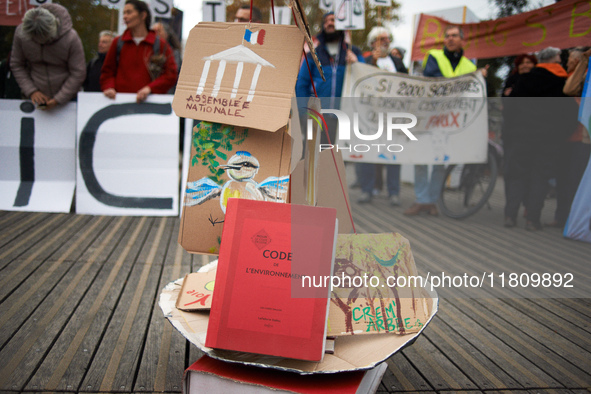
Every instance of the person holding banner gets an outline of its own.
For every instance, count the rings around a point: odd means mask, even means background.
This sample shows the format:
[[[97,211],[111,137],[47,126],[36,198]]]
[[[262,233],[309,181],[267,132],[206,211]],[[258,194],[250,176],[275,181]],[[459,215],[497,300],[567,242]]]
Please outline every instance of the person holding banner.
[[[408,70],[404,65],[401,58],[396,57],[389,53],[389,46],[392,39],[392,33],[387,29],[380,26],[376,26],[371,29],[367,39],[368,46],[372,48],[371,54],[364,59],[366,63],[371,64],[385,71],[408,74]],[[357,178],[363,193],[357,202],[362,203],[370,203],[377,179],[381,179],[381,175],[383,168],[382,164],[366,163],[357,163],[356,168]],[[390,205],[395,206],[400,205],[399,193],[400,189],[400,165],[394,164],[386,164],[387,183]]]
[[[83,83],[86,75],[86,68],[83,47],[79,36],[72,26],[72,20],[66,8],[57,4],[45,4],[39,7],[31,9],[25,14],[22,24],[17,27],[13,42],[11,61],[11,68],[23,94],[31,99],[36,106],[45,109],[50,109],[60,104],[64,104],[75,98]]]
[[[335,109],[340,107],[339,100],[342,94],[346,65],[356,62],[364,62],[362,53],[358,48],[347,43],[345,39],[345,31],[336,31],[334,11],[324,14],[322,31],[316,37],[318,44],[315,49],[323,70],[325,81],[321,76],[315,65],[311,54],[307,54],[307,61],[302,62],[296,85],[296,95],[299,99],[314,96],[314,89],[321,101],[322,108],[329,109]],[[328,114],[325,117],[332,144],[335,141],[337,118]],[[328,143],[326,137],[322,134],[322,143]]]
[[[139,0],[127,0],[123,10],[123,19],[127,27],[123,34],[113,41],[105,59],[100,78],[101,88],[106,97],[114,99],[117,92],[130,93],[137,93],[137,103],[145,101],[150,94],[165,94],[175,85],[178,73],[172,50],[166,41],[158,38],[156,32],[150,29],[151,23],[151,14],[148,4]]]
[[[430,49],[423,60],[424,77],[439,77],[450,78],[478,71],[476,65],[463,55],[464,33],[460,26],[448,25],[444,33],[444,49]],[[439,212],[436,205],[443,184],[445,169],[444,165],[433,165],[430,179],[427,165],[414,165],[415,179],[414,187],[416,200],[414,204],[403,212],[406,216],[413,216],[425,212],[430,215],[437,216]],[[486,78],[488,66],[480,70]]]

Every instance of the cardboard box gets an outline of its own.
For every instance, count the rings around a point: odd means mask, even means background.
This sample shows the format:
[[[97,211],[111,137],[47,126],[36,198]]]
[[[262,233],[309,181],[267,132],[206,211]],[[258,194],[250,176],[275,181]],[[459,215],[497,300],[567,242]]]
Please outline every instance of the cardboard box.
[[[324,394],[328,393],[343,394],[370,394],[375,393],[387,368],[386,363],[380,364],[374,368],[367,371],[346,372],[331,374],[301,375],[296,373],[273,370],[222,361],[204,355],[186,370],[183,379],[183,392],[187,394],[210,393],[270,393],[313,393]]]
[[[280,202],[288,202],[289,177],[292,167],[292,139],[290,134],[292,105],[292,98],[301,58],[304,36],[296,26],[204,22],[194,27],[190,33],[173,103],[173,109],[177,115],[202,121],[193,130],[190,167],[186,185],[186,195],[178,241],[187,251],[195,253],[218,254],[227,199],[233,197]],[[298,126],[296,138],[301,138]]]

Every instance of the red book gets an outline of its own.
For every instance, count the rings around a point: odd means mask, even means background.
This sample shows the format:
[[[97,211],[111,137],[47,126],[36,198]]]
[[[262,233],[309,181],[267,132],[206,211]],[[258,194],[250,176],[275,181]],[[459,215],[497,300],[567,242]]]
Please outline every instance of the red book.
[[[230,199],[227,206],[212,303],[205,345],[209,347],[312,361],[321,361],[324,353],[329,295],[329,286],[323,287],[302,286],[302,276],[322,278],[332,276],[337,230],[336,209],[240,199]]]
[[[235,392],[256,394],[275,393],[340,394],[350,394],[375,393],[387,367],[386,363],[382,363],[370,370],[364,371],[354,371],[325,374],[315,374],[301,375],[296,373],[221,361],[204,355],[186,370],[183,383],[183,392],[187,394],[210,393],[228,393]]]

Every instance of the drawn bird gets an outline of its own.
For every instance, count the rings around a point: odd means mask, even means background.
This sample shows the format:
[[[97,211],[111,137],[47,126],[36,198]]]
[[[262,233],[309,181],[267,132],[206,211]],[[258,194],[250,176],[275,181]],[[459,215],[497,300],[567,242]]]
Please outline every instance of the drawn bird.
[[[222,187],[209,178],[205,177],[199,180],[192,182],[188,182],[186,191],[185,204],[187,206],[199,205],[214,198],[220,197],[220,207],[225,214],[227,202],[229,198],[239,198],[262,201],[270,201],[285,202],[289,177],[269,177],[259,184],[253,179],[258,172],[260,165],[256,158],[246,151],[239,151],[228,160],[227,164],[219,167],[225,170],[230,179]]]

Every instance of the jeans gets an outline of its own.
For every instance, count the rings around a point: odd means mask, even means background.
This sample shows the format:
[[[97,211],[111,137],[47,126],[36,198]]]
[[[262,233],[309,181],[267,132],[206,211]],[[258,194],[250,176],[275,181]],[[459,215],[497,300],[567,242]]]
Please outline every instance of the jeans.
[[[361,188],[364,193],[372,194],[376,184],[376,164],[370,163],[356,163],[356,174]],[[387,172],[386,178],[389,196],[398,195],[400,191],[400,165],[385,165]]]
[[[430,180],[429,177],[429,169],[427,165],[414,165],[414,174],[415,182],[414,186],[416,202],[422,204],[435,204],[439,197],[444,179],[445,171],[445,165],[433,165]]]

